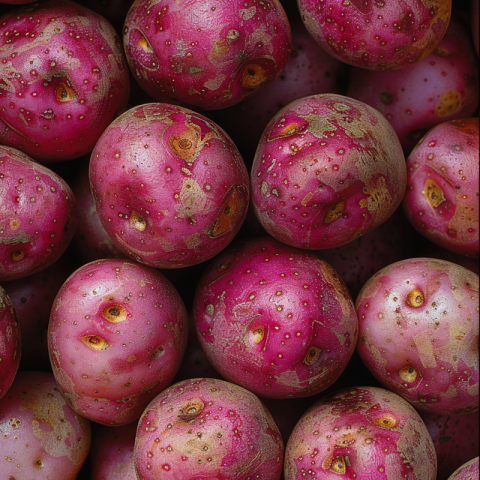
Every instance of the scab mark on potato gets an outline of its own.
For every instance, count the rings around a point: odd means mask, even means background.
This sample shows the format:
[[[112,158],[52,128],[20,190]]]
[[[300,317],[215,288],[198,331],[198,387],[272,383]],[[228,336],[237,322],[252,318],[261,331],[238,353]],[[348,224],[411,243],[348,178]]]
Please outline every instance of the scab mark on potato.
[[[425,195],[428,201],[432,208],[438,207],[442,202],[446,201],[442,190],[435,181],[431,179],[427,179],[425,183],[424,188],[421,194]]]
[[[346,473],[346,464],[345,457],[343,456],[339,456],[334,459],[332,463],[331,468],[335,473],[343,475]]]
[[[39,468],[43,468],[44,467],[44,463],[43,462],[41,459],[37,459],[34,463],[35,467]]]
[[[252,333],[252,337],[255,344],[257,344],[261,342],[263,340],[264,336],[264,328],[261,326],[259,326],[255,328]]]
[[[72,88],[63,82],[59,82],[59,83],[55,91],[55,93],[57,100],[63,103],[76,100],[78,96],[77,92]]]
[[[264,83],[268,80],[268,76],[262,66],[257,64],[249,64],[245,69],[242,74],[241,79],[241,85],[245,88],[257,89]]]
[[[132,210],[129,221],[131,226],[135,228],[140,231],[144,231],[146,227],[146,223],[144,218],[139,214],[136,212]]]
[[[112,323],[118,323],[123,321],[127,319],[127,312],[125,308],[120,305],[110,305],[105,307],[102,312],[102,316],[108,321]]]
[[[411,366],[407,366],[400,369],[399,374],[400,378],[406,382],[409,383],[414,382],[417,376],[417,372],[415,368]]]
[[[17,262],[21,260],[25,257],[25,251],[23,250],[14,250],[11,254],[11,259],[15,262]]]
[[[416,288],[414,288],[414,289],[410,291],[407,297],[407,301],[412,307],[416,307],[417,308],[422,306],[424,302],[424,297],[421,291]]]
[[[384,415],[379,418],[372,419],[372,422],[377,426],[382,428],[391,429],[395,427],[397,423],[397,420],[392,416],[388,414]]]
[[[188,402],[186,406],[182,408],[180,408],[177,417],[180,420],[187,423],[194,421],[197,416],[202,412],[205,406],[203,402],[200,398],[195,398]]]
[[[329,224],[340,218],[343,212],[345,204],[343,201],[331,206],[326,215],[324,223]]]
[[[209,233],[209,238],[216,238],[232,230],[238,223],[237,218],[239,214],[242,215],[246,210],[246,205],[248,201],[248,188],[244,185],[239,185],[237,186],[232,186],[226,194],[226,197],[217,216],[212,229]]]
[[[310,366],[315,364],[318,360],[319,357],[321,353],[321,349],[315,346],[313,346],[309,348],[309,350],[304,359],[304,363]]]
[[[140,39],[138,40],[138,44],[142,49],[145,53],[149,54],[153,54],[154,52],[146,38],[142,35],[140,33]]]
[[[110,346],[107,341],[103,338],[95,335],[87,335],[81,338],[81,340],[88,346],[94,350],[106,350]]]
[[[153,360],[162,356],[165,350],[164,346],[162,345],[158,345],[153,351],[150,356],[150,359]]]

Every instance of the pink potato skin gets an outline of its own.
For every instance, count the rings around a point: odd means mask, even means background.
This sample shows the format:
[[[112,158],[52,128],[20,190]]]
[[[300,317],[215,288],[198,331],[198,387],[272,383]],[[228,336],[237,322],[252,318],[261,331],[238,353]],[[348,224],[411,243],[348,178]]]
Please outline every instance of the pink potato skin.
[[[352,387],[331,393],[318,401],[305,413],[295,427],[288,441],[285,452],[284,480],[302,480],[306,478],[320,480],[336,480],[340,477],[349,480],[361,479],[376,480],[436,480],[437,464],[433,443],[423,421],[413,407],[396,394],[384,389],[365,386],[367,387]]]
[[[197,287],[193,309],[197,335],[208,360],[225,379],[242,386],[265,398],[282,398],[310,396],[326,389],[339,377],[353,354],[358,333],[354,305],[344,283],[330,265],[314,253],[289,247],[269,237],[261,237],[237,242],[210,263]]]
[[[470,118],[442,123],[429,131],[407,158],[408,178],[408,185],[403,202],[403,208],[412,225],[424,236],[434,243],[453,252],[478,259],[479,246],[479,118]]]
[[[21,332],[20,328],[14,307],[8,295],[2,287],[0,287],[0,399],[7,393],[16,375],[20,361],[21,355]]]
[[[184,108],[166,104],[155,103],[139,106],[128,111],[111,124],[99,140],[91,156],[89,175],[98,215],[107,233],[123,252],[138,261],[157,268],[179,268],[203,262],[220,252],[233,238],[240,228],[248,208],[250,187],[248,173],[238,150],[224,131],[208,118]]]
[[[413,0],[406,2],[395,2],[355,0],[344,2],[333,0],[298,0],[298,6],[304,22],[311,35],[326,52],[344,62],[362,68],[376,70],[399,70],[408,67],[431,53],[445,33],[450,19],[452,4],[452,0]]]
[[[61,287],[54,301],[48,329],[49,351],[54,375],[64,396],[75,411],[88,418],[105,425],[121,426],[138,419],[148,402],[172,382],[184,354],[188,333],[187,313],[182,300],[170,282],[158,271],[133,262],[117,259],[107,259],[86,264],[74,272]]]
[[[446,261],[422,257],[410,259],[395,263],[377,272],[365,285],[356,300],[356,306],[359,323],[359,336],[357,351],[365,364],[382,385],[400,395],[412,404],[417,410],[430,413],[456,415],[467,414],[478,410],[479,400],[478,341],[479,328],[478,323],[478,275],[460,266]]]
[[[174,384],[156,397],[146,408],[138,424],[134,455],[135,468],[139,480],[222,480],[245,479],[280,480],[284,447],[280,433],[269,411],[255,395],[246,389],[222,380],[202,378],[188,380]]]
[[[71,240],[78,221],[78,213],[76,201],[73,192],[63,179],[48,168],[39,164],[20,151],[8,147],[0,146],[0,184],[2,201],[0,207],[0,281],[14,280],[36,273],[52,264],[64,253]]]
[[[255,213],[269,234],[288,245],[305,249],[324,249],[337,247],[353,240],[377,227],[389,217],[400,204],[406,188],[406,168],[403,152],[397,136],[388,122],[380,113],[364,103],[340,95],[322,94],[303,98],[290,103],[274,116],[264,131],[255,155],[251,175],[252,201]]]
[[[448,480],[474,480],[478,479],[479,475],[479,456],[467,462],[451,475]]]
[[[459,19],[452,17],[445,36],[431,54],[408,69],[395,72],[378,72],[357,68],[352,69],[347,90],[347,95],[369,104],[378,110],[389,120],[398,136],[406,154],[408,155],[428,130],[438,124],[454,119],[474,116],[479,103],[479,74],[478,61],[471,37],[465,26]]]
[[[117,113],[125,108],[129,93],[128,69],[118,36],[107,20],[87,8],[68,0],[50,0],[12,10],[0,18],[0,50],[0,143],[19,149],[42,163],[62,162],[90,153],[99,137]]]
[[[44,372],[19,372],[7,396],[0,400],[0,450],[2,454],[0,461],[0,478],[12,480],[35,479],[74,480],[86,459],[90,448],[91,436],[90,422],[73,411],[63,398],[52,374]]]
[[[151,2],[147,0],[136,0],[129,11],[124,26],[124,46],[128,63],[133,74],[144,90],[158,101],[164,101],[164,95],[180,100],[188,104],[207,109],[215,109],[228,107],[251,95],[276,78],[287,62],[291,46],[291,30],[285,11],[278,0],[263,2],[256,0],[205,0],[201,2],[189,0],[164,0],[160,2]]]

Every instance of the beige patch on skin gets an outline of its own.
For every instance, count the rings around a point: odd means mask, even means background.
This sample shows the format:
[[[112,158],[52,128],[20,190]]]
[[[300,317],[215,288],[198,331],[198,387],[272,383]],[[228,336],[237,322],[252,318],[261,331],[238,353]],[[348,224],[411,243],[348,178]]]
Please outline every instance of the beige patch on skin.
[[[181,191],[179,196],[180,202],[174,206],[176,212],[179,218],[193,218],[193,216],[199,213],[206,213],[212,210],[206,207],[210,199],[199,184],[198,182],[191,178],[184,178]]]
[[[448,226],[449,230],[456,232],[456,237],[454,241],[457,243],[469,243],[474,241],[478,238],[479,218],[479,209],[475,207],[472,212],[472,204],[463,199],[461,193],[456,193],[456,206],[454,214],[449,221]],[[472,231],[468,232],[470,228]]]
[[[219,73],[214,79],[210,79],[208,80],[204,83],[204,87],[212,91],[217,90],[222,84],[225,80],[227,78],[225,74],[221,73]]]
[[[446,392],[440,393],[441,398],[442,397],[453,398],[457,396],[457,391],[454,385],[450,384]]]
[[[182,237],[188,249],[194,249],[199,246],[202,242],[201,236],[200,233],[196,232],[186,237]]]
[[[437,117],[442,117],[447,116],[453,114],[462,108],[463,102],[462,94],[456,90],[450,90],[440,95],[439,100],[435,107],[435,113]]]
[[[253,7],[242,9],[240,9],[239,12],[240,18],[241,18],[245,21],[246,21],[254,17],[256,13],[256,6],[251,6]]]
[[[426,331],[424,331],[412,337],[415,345],[421,362],[424,368],[437,368],[433,346],[430,337]]]
[[[301,116],[304,120],[308,122],[308,132],[312,134],[315,137],[321,139],[327,137],[327,132],[335,132],[338,128],[333,124],[325,117],[318,115],[312,114],[310,115]]]
[[[367,208],[370,213],[375,214],[375,225],[378,225],[384,221],[393,210],[393,200],[386,186],[385,179],[382,175],[374,181],[368,180],[364,189],[364,192],[370,196],[359,201],[359,205],[363,208]]]
[[[402,478],[401,470],[400,465],[399,458],[397,453],[388,453],[385,457],[385,470],[386,478],[390,480],[398,479]]]

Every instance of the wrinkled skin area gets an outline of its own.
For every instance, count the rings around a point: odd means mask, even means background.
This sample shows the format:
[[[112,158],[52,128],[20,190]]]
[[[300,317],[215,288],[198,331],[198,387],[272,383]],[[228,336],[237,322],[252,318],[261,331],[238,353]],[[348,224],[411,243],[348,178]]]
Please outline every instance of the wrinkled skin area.
[[[452,0],[408,0],[404,1],[378,0],[351,0],[347,1],[327,0],[296,0],[304,22],[311,35],[325,51],[348,64],[372,70],[399,70],[408,67],[428,55],[440,41],[445,33],[450,19],[452,4]]]
[[[275,115],[264,131],[255,155],[251,176],[252,200],[256,215],[269,234],[288,245],[306,249],[320,249],[333,248],[352,241],[383,223],[399,206],[406,187],[406,170],[404,156],[397,136],[391,126],[379,112],[359,101],[335,94],[322,94],[303,98],[292,102]]]
[[[26,6],[9,12],[0,18],[0,143],[19,149],[42,163],[58,162],[79,157],[91,152],[100,135],[119,111],[125,108],[129,93],[128,69],[118,36],[107,20],[90,10],[68,0],[53,0]]]
[[[420,411],[441,414],[460,415],[477,411],[479,402],[478,341],[479,290],[478,275],[462,267],[445,261],[428,258],[416,258],[395,263],[379,271],[365,285],[357,298],[356,306],[359,323],[359,336],[357,351],[365,364],[382,385],[400,395]]]
[[[285,480],[324,480],[353,479],[384,480],[397,480],[405,478],[412,480],[435,480],[437,468],[434,446],[427,429],[417,412],[399,396],[387,390],[373,387],[350,387],[333,393],[324,397],[313,405],[300,419],[288,441],[285,453]]]
[[[158,101],[163,101],[165,95],[205,109],[215,109],[228,107],[251,95],[276,78],[287,62],[291,46],[291,30],[286,14],[278,0],[205,0],[201,2],[189,0],[136,0],[129,11],[125,23],[123,39],[127,60],[136,79],[147,93]]]
[[[249,201],[249,183],[248,172],[237,148],[221,128],[207,118],[187,109],[166,104],[154,103],[133,108],[113,122],[103,134],[92,153],[89,176],[99,218],[107,233],[122,251],[139,262],[159,268],[177,268],[201,263],[221,251],[233,238],[238,231],[246,215]]]
[[[453,17],[445,36],[430,55],[409,68],[398,72],[385,72],[371,71],[359,68],[352,69],[347,95],[369,104],[381,112],[389,121],[398,135],[405,152],[408,155],[428,130],[436,125],[454,119],[470,117],[474,115],[478,107],[479,99],[479,82],[478,61],[470,34],[459,19]]]
[[[403,202],[403,207],[410,222],[420,233],[434,243],[453,252],[478,259],[479,251],[479,118],[470,118],[442,123],[428,132],[407,159],[408,177],[408,185]]]
[[[0,450],[3,454],[0,458],[0,478],[9,480],[32,479],[51,479],[74,480],[87,457],[91,440],[90,422],[73,411],[64,400],[52,374],[44,372],[19,372],[7,396],[0,400]]]
[[[57,260],[66,249],[72,237],[78,221],[78,212],[75,198],[72,191],[65,181],[51,170],[39,164],[20,151],[7,147],[0,146],[0,193],[2,200],[0,207],[0,281],[14,280],[39,272]]]
[[[255,395],[246,389],[222,380],[205,378],[188,380],[174,384],[159,395],[148,405],[139,421],[135,445],[134,459],[136,472],[139,480],[215,480],[245,479],[279,480],[281,474],[284,449],[283,442],[276,424],[267,409]]]
[[[75,271],[62,286],[55,299],[48,329],[49,353],[55,378],[64,396],[76,412],[103,425],[124,425],[138,419],[148,402],[171,383],[180,364],[186,345],[188,330],[186,309],[178,293],[167,279],[156,270],[129,261],[110,259],[87,264]]]
[[[0,287],[0,399],[7,393],[16,375],[21,356],[21,331],[12,302],[8,295],[2,287]]]
[[[357,321],[352,300],[342,280],[329,264],[312,253],[291,248],[267,236],[237,242],[216,258],[207,268],[197,288],[193,309],[197,335],[209,360],[217,371],[226,379],[240,385],[265,398],[305,397],[323,391],[339,377],[350,359],[357,339]]]
[[[452,474],[452,476],[447,480],[474,480],[478,478],[479,474],[479,456],[469,461]]]

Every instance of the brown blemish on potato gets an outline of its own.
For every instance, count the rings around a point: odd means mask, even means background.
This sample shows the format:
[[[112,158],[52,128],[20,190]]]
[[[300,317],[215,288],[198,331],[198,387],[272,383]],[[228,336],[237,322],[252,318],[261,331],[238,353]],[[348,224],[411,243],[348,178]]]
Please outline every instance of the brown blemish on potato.
[[[440,56],[445,57],[449,57],[450,55],[450,54],[449,50],[443,48],[437,47],[434,49],[434,53],[438,54]]]
[[[43,462],[41,459],[37,459],[34,463],[35,467],[39,468],[43,468],[44,467],[44,463]]]
[[[78,97],[78,93],[72,88],[65,83],[60,81],[55,91],[55,93],[57,100],[63,103],[76,100]]]
[[[139,33],[140,37],[139,42],[138,40],[138,45],[142,48],[145,53],[149,54],[153,54],[154,52],[149,43],[147,39],[143,35]]]
[[[150,359],[153,360],[162,356],[165,350],[164,346],[162,345],[158,345],[153,351],[150,355]]]
[[[118,323],[127,320],[127,311],[123,306],[119,305],[110,305],[105,307],[102,312],[102,316],[108,321],[112,323]]]
[[[401,379],[408,383],[414,382],[417,376],[417,372],[416,369],[411,366],[407,366],[405,367],[404,367],[398,372]]]
[[[424,303],[424,297],[421,291],[416,288],[414,288],[408,293],[407,297],[407,301],[409,305],[416,308],[421,307]]]
[[[208,234],[210,238],[216,238],[230,231],[239,225],[238,219],[244,216],[248,200],[248,188],[244,185],[240,185],[236,186],[232,186],[226,194],[225,199],[218,213],[212,229]]]
[[[256,89],[263,85],[269,78],[262,66],[258,64],[250,64],[246,66],[243,72],[240,80],[241,84],[244,88]]]
[[[311,346],[313,347],[310,347],[304,359],[305,364],[310,366],[315,364],[318,360],[322,350],[315,346]]]
[[[130,215],[129,222],[131,226],[140,231],[144,231],[146,227],[146,222],[144,218],[139,214],[135,211],[132,210],[131,214]]]
[[[137,356],[133,355],[131,357],[130,355],[127,359],[127,362],[130,363],[132,363],[137,360]]]
[[[15,262],[21,261],[25,256],[25,251],[23,250],[14,250],[11,254],[11,259]]]
[[[331,466],[331,468],[335,473],[343,475],[346,473],[346,464],[345,457],[343,456],[338,456],[333,459]]]
[[[293,135],[298,132],[299,127],[297,123],[291,123],[283,128],[282,131],[281,135],[284,136],[289,136]]]
[[[441,95],[437,104],[435,108],[435,114],[439,117],[443,117],[452,114],[462,107],[462,97],[461,93],[455,90],[449,90],[451,91],[445,92]]]
[[[258,326],[253,330],[252,335],[254,343],[258,344],[259,343],[263,340],[264,336],[264,329],[262,326]]]
[[[86,345],[94,350],[100,351],[101,350],[105,350],[110,347],[109,346],[108,342],[103,338],[99,336],[93,335],[87,335],[81,338],[81,339]]]
[[[329,224],[333,222],[342,216],[343,211],[345,204],[343,201],[331,206],[329,210],[327,212],[324,222],[325,224]]]
[[[379,418],[371,419],[372,423],[379,427],[389,429],[395,428],[397,424],[397,421],[392,415],[386,414]]]
[[[227,42],[230,44],[234,42],[240,37],[240,33],[239,31],[235,29],[232,29],[228,31],[226,38],[227,38]]]
[[[202,412],[205,406],[203,402],[200,398],[194,398],[187,403],[184,407],[179,408],[179,412],[177,418],[183,422],[188,423],[193,422],[198,415]]]
[[[446,201],[442,190],[435,181],[431,179],[427,179],[425,183],[424,188],[421,193],[426,196],[427,199],[432,208],[438,207],[442,202]]]
[[[171,149],[176,156],[184,160],[191,158],[195,154],[197,147],[197,136],[194,130],[190,129],[186,129],[182,135],[170,135],[168,140]]]
[[[9,222],[9,224],[10,230],[15,231],[20,227],[21,223],[22,222],[18,219],[11,219]]]

